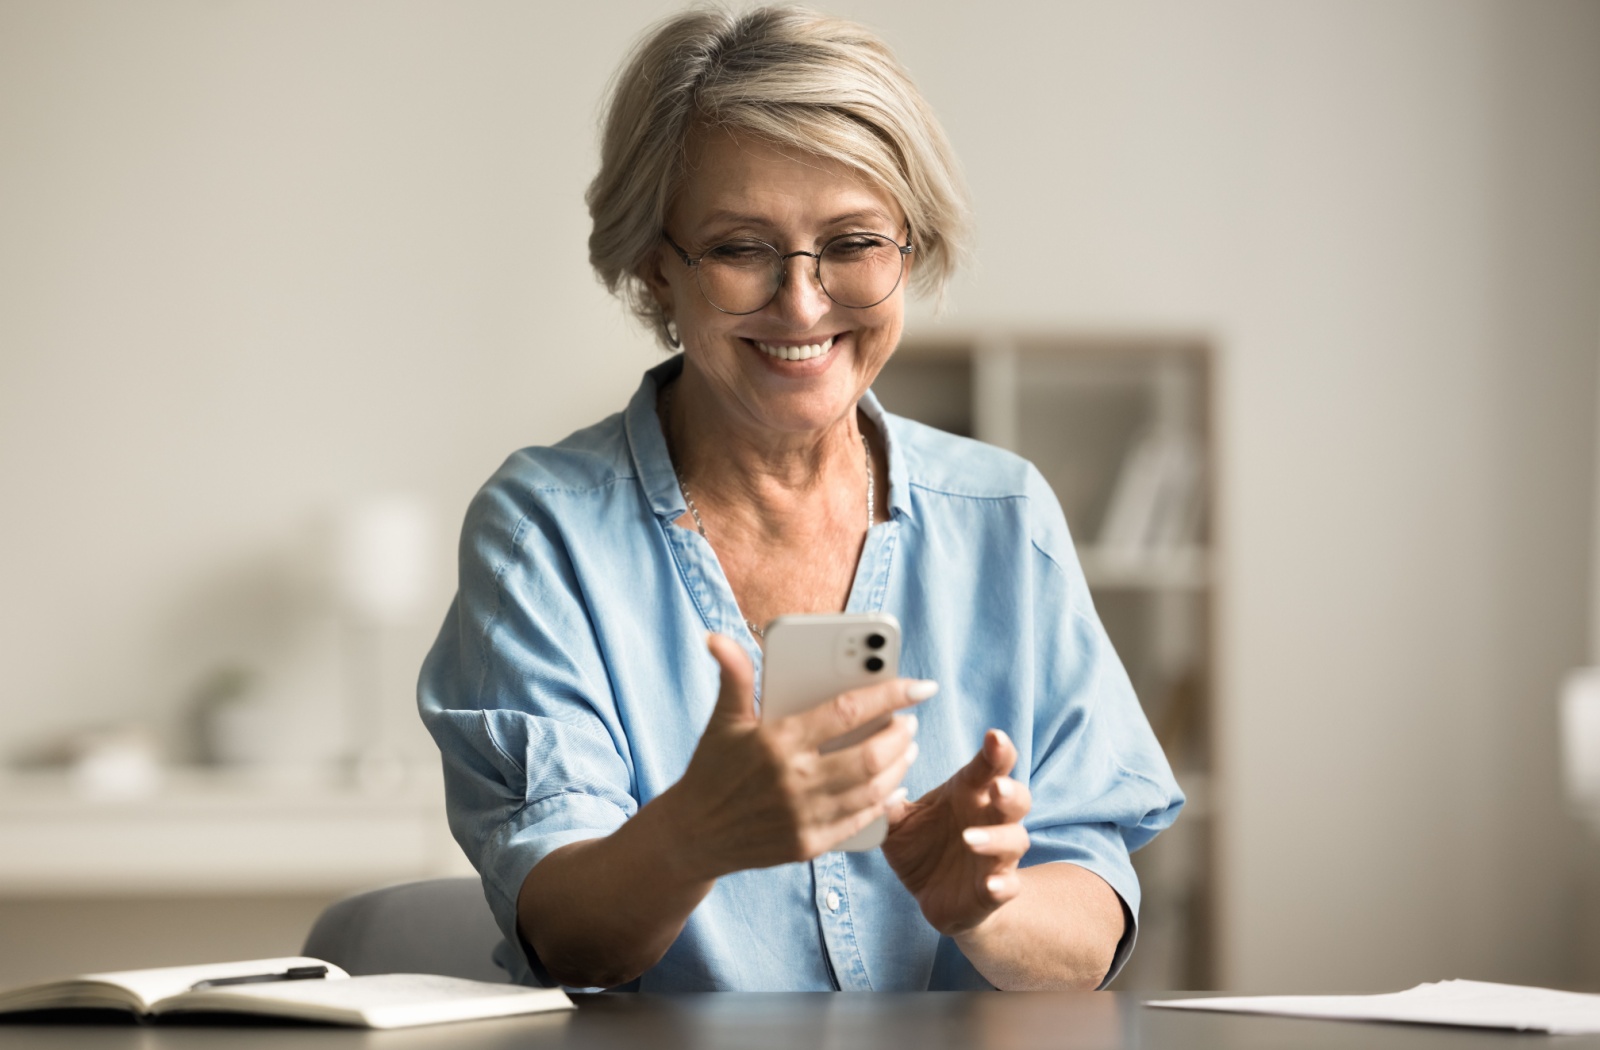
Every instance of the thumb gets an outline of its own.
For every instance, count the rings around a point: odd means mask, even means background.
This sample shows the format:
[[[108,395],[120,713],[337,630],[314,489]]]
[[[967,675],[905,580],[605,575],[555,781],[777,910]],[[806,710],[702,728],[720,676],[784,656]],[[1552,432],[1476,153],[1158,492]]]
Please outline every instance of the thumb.
[[[1015,745],[1004,731],[991,728],[985,735],[983,743],[976,755],[958,774],[969,786],[980,787],[995,778],[1009,775],[1018,758]]]
[[[707,648],[720,667],[721,678],[719,692],[713,714],[713,721],[738,723],[753,722],[756,718],[754,707],[754,673],[751,661],[741,646],[724,635],[713,633],[707,637]]]

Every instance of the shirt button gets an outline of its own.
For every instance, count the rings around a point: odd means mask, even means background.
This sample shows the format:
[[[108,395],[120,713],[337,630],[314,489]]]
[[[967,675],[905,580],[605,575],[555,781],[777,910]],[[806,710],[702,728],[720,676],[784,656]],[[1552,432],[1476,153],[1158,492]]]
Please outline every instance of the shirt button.
[[[838,912],[841,903],[841,899],[838,893],[830,890],[825,897],[825,902],[827,907],[830,912]]]

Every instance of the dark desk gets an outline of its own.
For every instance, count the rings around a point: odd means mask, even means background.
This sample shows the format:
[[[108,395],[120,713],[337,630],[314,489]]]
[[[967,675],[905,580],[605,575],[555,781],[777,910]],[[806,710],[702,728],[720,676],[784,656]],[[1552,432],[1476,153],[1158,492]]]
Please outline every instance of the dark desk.
[[[1401,1050],[1551,1046],[1560,1050],[1600,1050],[1600,1037],[1554,1037],[1438,1027],[1365,1024],[1152,1010],[1130,993],[919,993],[659,995],[581,996],[577,1012],[387,1032],[374,1032],[295,1026],[0,1025],[0,1048],[7,1050],[367,1050],[542,1050],[546,1048],[649,1048],[655,1050],[731,1050],[735,1048],[837,1050],[1026,1050],[1043,1047],[1052,1050],[1266,1050],[1338,1048]]]

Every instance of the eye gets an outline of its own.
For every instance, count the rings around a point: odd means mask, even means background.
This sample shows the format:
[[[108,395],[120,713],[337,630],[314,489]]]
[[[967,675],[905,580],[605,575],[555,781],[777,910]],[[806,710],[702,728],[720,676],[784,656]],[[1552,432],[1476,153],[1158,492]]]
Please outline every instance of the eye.
[[[841,261],[864,257],[881,250],[887,246],[887,241],[878,235],[863,233],[846,235],[830,242],[825,249],[826,254]]]
[[[716,245],[706,251],[704,259],[709,262],[731,265],[751,265],[770,259],[774,253],[772,248],[760,241],[731,241]]]

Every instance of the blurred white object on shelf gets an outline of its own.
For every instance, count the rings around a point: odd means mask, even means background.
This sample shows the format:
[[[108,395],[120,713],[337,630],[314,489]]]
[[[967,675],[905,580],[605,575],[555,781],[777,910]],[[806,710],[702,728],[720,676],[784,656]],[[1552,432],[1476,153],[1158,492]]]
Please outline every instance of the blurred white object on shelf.
[[[346,681],[342,737],[347,745],[344,757],[348,772],[368,791],[390,790],[400,774],[403,761],[397,742],[396,712],[410,711],[409,696],[415,669],[408,665],[403,676],[395,676],[405,631],[416,623],[429,594],[435,519],[426,501],[412,494],[395,493],[346,504],[335,520],[332,580],[341,618]]]
[[[367,499],[343,510],[337,522],[334,576],[341,604],[359,619],[373,624],[391,624],[409,621],[427,595],[429,556],[434,529],[432,517],[424,500],[404,493]]]
[[[1560,707],[1560,727],[1564,780],[1568,800],[1600,831],[1600,667],[1580,668],[1569,674],[1563,686]]]
[[[138,727],[122,728],[88,733],[74,743],[74,753],[68,766],[71,784],[76,795],[89,800],[102,801],[146,798],[156,793],[162,782],[162,767],[159,751],[150,733]]]
[[[1136,442],[1125,458],[1099,531],[1098,546],[1107,558],[1135,563],[1152,553],[1194,546],[1198,541],[1204,510],[1203,454],[1198,437],[1180,427],[1171,425],[1157,428]]]

